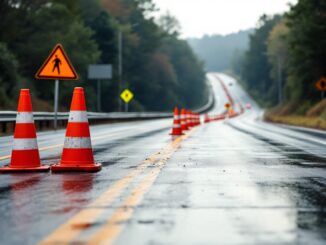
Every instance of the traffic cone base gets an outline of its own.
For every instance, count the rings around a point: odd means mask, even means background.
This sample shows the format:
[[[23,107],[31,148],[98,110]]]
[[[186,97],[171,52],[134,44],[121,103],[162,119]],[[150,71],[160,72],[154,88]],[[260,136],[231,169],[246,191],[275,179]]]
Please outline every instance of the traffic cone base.
[[[79,164],[69,165],[65,165],[61,163],[63,162],[58,162],[60,163],[51,166],[51,171],[55,173],[56,172],[97,172],[101,170],[102,166],[100,163],[96,163],[95,161],[94,163],[87,165],[83,164],[77,165]]]

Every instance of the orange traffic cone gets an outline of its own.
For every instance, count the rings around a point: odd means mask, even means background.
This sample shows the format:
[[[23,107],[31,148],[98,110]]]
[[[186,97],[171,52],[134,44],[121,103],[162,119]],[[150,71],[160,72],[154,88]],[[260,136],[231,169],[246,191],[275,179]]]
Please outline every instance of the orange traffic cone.
[[[185,110],[185,120],[187,127],[188,131],[190,128],[190,124],[189,111],[187,110]]]
[[[196,125],[199,126],[201,124],[200,119],[200,114],[198,113],[196,113]]]
[[[187,127],[190,128],[192,127],[192,121],[190,111],[186,111],[187,119]]]
[[[193,112],[191,111],[190,111],[191,125],[193,127],[197,126],[195,124],[195,117]]]
[[[171,135],[181,135],[183,134],[182,131],[180,123],[180,120],[179,111],[177,107],[175,107],[174,112],[173,128],[172,131]]]
[[[66,133],[63,152],[62,153],[61,161],[57,164],[51,166],[51,170],[54,172],[79,171],[84,172],[95,172],[101,170],[101,164],[95,162],[94,159],[90,136],[90,133],[87,115],[85,99],[84,94],[84,89],[80,87],[76,87],[74,90]]]
[[[209,123],[210,121],[209,115],[207,114],[205,114],[204,121],[204,123]]]
[[[18,105],[14,138],[13,146],[10,165],[0,168],[0,172],[15,172],[38,171],[48,171],[51,166],[41,165],[38,147],[36,131],[34,123],[30,93],[29,89],[21,89],[20,94]]]
[[[197,113],[194,112],[193,114],[194,126],[198,126],[198,122]]]
[[[181,130],[184,131],[188,130],[187,117],[185,109],[182,109],[181,112],[180,120],[181,122]]]

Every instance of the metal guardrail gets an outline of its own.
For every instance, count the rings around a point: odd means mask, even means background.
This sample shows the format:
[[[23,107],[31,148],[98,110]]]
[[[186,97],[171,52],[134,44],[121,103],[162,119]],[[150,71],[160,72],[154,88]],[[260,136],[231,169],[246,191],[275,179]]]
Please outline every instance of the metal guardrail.
[[[88,112],[88,119],[92,120],[93,119],[101,120],[118,119],[135,119],[140,118],[138,119],[153,118],[160,118],[171,117],[172,115],[171,113],[141,112],[126,112],[128,113],[120,112],[100,113],[92,112]],[[13,111],[1,111],[0,114],[0,122],[13,122],[16,120],[16,116],[17,112]],[[33,112],[34,118],[35,121],[50,120],[54,120],[54,113],[52,112]],[[69,115],[69,112],[60,112],[62,113],[58,113],[58,120],[67,120]]]

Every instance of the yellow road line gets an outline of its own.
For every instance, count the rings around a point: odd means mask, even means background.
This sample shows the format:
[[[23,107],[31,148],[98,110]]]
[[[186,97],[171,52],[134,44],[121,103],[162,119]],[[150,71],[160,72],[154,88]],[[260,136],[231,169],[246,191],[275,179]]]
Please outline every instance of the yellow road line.
[[[143,197],[152,185],[158,176],[160,172],[160,168],[156,168],[146,176],[142,182],[135,188],[125,201],[122,206],[117,209],[111,217],[97,233],[86,243],[89,244],[104,244],[108,245],[113,243],[122,231],[124,227],[124,223],[129,220],[134,212],[136,207],[141,201]]]
[[[67,244],[77,236],[82,230],[75,228],[84,225],[90,224],[95,221],[96,217],[98,217],[103,210],[99,206],[107,205],[111,204],[123,191],[138,174],[142,170],[140,169],[135,170],[126,176],[122,179],[116,182],[113,186],[87,207],[74,216],[65,223],[58,228],[51,234],[43,240],[40,244]]]
[[[166,147],[163,152],[161,152],[160,158],[155,167],[141,182],[131,193],[125,200],[124,202],[113,214],[94,236],[89,240],[88,239],[87,244],[111,244],[115,241],[122,231],[127,220],[129,220],[134,212],[136,207],[140,203],[144,196],[152,185],[167,162],[174,152],[179,148],[181,141],[189,136],[189,134],[178,138]]]
[[[126,176],[117,182],[90,204],[83,209],[75,215],[65,223],[63,224],[47,237],[39,243],[39,245],[52,244],[71,244],[73,241],[83,230],[77,228],[86,226],[91,225],[101,213],[106,210],[102,206],[107,206],[111,204],[128,186],[132,181],[136,179],[149,165],[158,167],[153,170],[154,174],[157,170],[158,171],[157,175],[168,159],[179,146],[182,140],[188,137],[192,131],[191,129],[186,135],[179,137],[175,139],[170,143],[164,147],[158,152],[154,154],[149,157],[144,161],[134,170]],[[142,182],[145,187],[146,185],[143,180]],[[149,178],[149,174],[145,179]],[[149,180],[145,182],[149,184]],[[153,177],[153,182],[155,179],[153,175]]]

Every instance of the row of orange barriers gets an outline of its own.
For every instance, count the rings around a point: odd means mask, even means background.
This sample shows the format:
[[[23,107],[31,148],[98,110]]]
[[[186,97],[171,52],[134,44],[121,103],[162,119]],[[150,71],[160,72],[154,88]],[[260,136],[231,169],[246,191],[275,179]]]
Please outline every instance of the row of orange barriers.
[[[200,119],[200,114],[198,113],[193,112],[189,110],[183,109],[182,108],[180,113],[179,114],[179,109],[176,107],[174,110],[173,126],[171,134],[172,135],[174,136],[183,135],[184,131],[186,131],[193,127],[197,126],[201,124]]]

